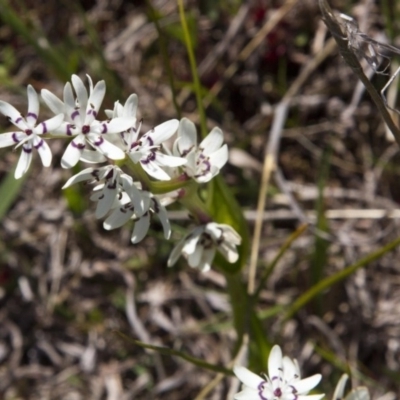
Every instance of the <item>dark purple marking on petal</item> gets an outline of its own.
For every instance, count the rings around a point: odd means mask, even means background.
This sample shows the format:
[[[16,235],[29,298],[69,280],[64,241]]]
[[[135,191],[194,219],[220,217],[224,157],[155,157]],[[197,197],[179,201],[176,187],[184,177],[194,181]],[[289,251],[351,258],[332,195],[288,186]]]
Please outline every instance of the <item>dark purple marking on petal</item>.
[[[155,160],[156,158],[156,153],[155,151],[151,151],[149,155],[148,155],[146,159],[142,160],[141,161],[142,164],[147,164]]]
[[[267,398],[263,396],[264,384],[267,382],[263,381],[258,385],[257,390],[258,388],[258,393],[260,397],[261,400],[268,400]]]
[[[17,118],[15,122],[16,123],[18,123],[24,120],[23,119],[21,116]],[[11,121],[11,118],[10,119]]]
[[[12,138],[15,143],[19,143],[21,141],[19,140],[18,139],[17,134],[15,131],[12,135]]]
[[[43,147],[44,141],[42,139],[35,145],[33,146],[37,149],[39,149],[41,147]]]
[[[97,116],[97,112],[93,109],[89,109],[87,112],[87,115],[93,115],[95,117]]]
[[[88,125],[84,125],[83,127],[82,125],[81,132],[84,134],[88,134],[90,131],[90,126]]]
[[[76,148],[81,150],[85,148],[85,143],[75,143],[74,141],[70,142],[72,143],[72,146]]]
[[[29,136],[33,133],[31,129],[27,129],[23,132],[25,132],[27,136]]]
[[[107,186],[108,189],[115,189],[117,187],[117,183],[116,180],[114,181],[109,183]]]
[[[193,148],[195,146],[191,146],[191,147],[186,150],[184,150],[181,154],[180,153],[181,157],[185,157]]]
[[[102,132],[100,133],[104,134],[108,132],[108,128],[106,123],[103,123],[102,126]]]
[[[152,208],[155,213],[158,214],[160,212],[160,208],[158,202],[153,198],[151,199],[153,204]]]
[[[100,173],[99,169],[96,169],[92,171],[91,174],[97,181],[101,180],[99,178],[99,171]]]
[[[32,152],[32,148],[30,147],[26,148],[25,146],[22,146],[22,150],[26,153],[28,153],[28,154]]]
[[[73,120],[80,115],[79,110],[80,109],[76,109],[71,115],[71,119]]]
[[[73,130],[70,130],[75,128],[75,125],[67,124],[66,129],[66,133],[68,136],[72,136],[72,131]]]
[[[42,134],[43,134],[47,133],[48,129],[47,130],[47,126],[45,122],[41,122],[40,124],[42,128]]]
[[[147,135],[146,140],[149,142],[150,146],[154,145],[154,143],[153,139],[149,136],[148,137]],[[153,133],[154,131],[154,127],[152,131]]]
[[[140,140],[138,141],[132,142],[130,149],[133,149],[135,147],[140,147],[142,145],[142,141]]]
[[[93,143],[95,146],[99,146],[104,143],[104,139],[103,138],[99,136],[97,141],[96,141]]]
[[[36,121],[38,117],[35,113],[29,112],[27,115],[27,117],[31,117],[35,119]]]
[[[106,176],[105,175],[105,179],[109,180],[110,179],[113,177],[114,173],[114,169],[110,169]]]

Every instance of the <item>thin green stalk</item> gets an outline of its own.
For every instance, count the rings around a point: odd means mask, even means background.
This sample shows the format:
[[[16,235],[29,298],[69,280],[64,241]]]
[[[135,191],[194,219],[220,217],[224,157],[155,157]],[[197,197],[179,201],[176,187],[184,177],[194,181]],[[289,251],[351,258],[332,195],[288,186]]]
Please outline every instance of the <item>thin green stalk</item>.
[[[165,38],[165,34],[161,27],[159,23],[158,18],[156,11],[153,6],[151,0],[146,0],[150,11],[150,16],[155,26],[158,33],[158,39],[160,51],[163,59],[164,65],[166,69],[167,74],[171,91],[173,103],[179,120],[182,118],[182,114],[181,109],[178,103],[177,98],[175,87],[175,81],[170,61],[170,57],[168,56],[167,45]]]
[[[180,351],[164,347],[154,345],[142,342],[129,337],[123,333],[119,331],[115,331],[119,336],[133,344],[147,349],[153,350],[162,355],[175,356],[179,357],[201,368],[231,376],[233,374],[232,370],[228,369],[224,367],[208,363],[201,359],[196,358],[189,355]]]
[[[308,226],[307,224],[303,224],[294,232],[290,235],[283,245],[279,250],[277,254],[270,264],[265,268],[261,277],[260,282],[253,297],[253,302],[255,303],[257,302],[261,292],[265,285],[269,277],[277,264],[282,257],[290,247],[295,240],[306,230]]]
[[[179,11],[180,18],[184,36],[185,42],[190,64],[194,86],[200,122],[201,132],[204,138],[207,134],[207,128],[205,114],[203,105],[202,100],[201,90],[201,86],[199,77],[191,39],[188,27],[184,9],[183,0],[177,0]]]
[[[394,250],[400,243],[400,237],[384,246],[372,253],[371,253],[350,266],[335,274],[326,278],[315,285],[298,298],[287,311],[284,318],[285,321],[292,317],[296,312],[307,304],[307,303],[324,290],[328,289],[335,284],[343,280],[352,274],[361,267],[364,267],[370,263],[378,259],[388,252]]]

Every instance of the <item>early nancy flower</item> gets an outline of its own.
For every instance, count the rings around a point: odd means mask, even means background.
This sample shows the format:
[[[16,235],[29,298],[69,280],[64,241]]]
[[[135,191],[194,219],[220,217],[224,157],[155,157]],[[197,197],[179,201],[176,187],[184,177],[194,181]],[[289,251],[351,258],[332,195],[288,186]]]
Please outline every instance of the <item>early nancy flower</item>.
[[[113,208],[120,205],[118,202],[125,194],[127,199],[130,199],[138,212],[143,212],[143,202],[139,192],[134,183],[132,177],[126,174],[118,167],[114,165],[109,165],[99,168],[88,168],[71,177],[62,188],[64,189],[76,183],[88,180],[96,184],[95,188],[93,189],[95,193],[91,196],[91,200],[97,201],[97,206],[95,214],[98,219],[102,218]]]
[[[208,182],[219,173],[220,169],[225,165],[228,159],[228,152],[227,145],[222,145],[223,141],[223,134],[220,128],[215,127],[199,145],[197,145],[197,134],[195,125],[187,118],[183,118],[180,122],[178,132],[178,137],[174,145],[174,155],[186,158],[187,162],[184,167],[186,174],[200,183]]]
[[[234,367],[234,374],[243,382],[244,386],[242,391],[235,395],[234,400],[318,400],[323,398],[324,394],[312,395],[308,395],[309,391],[315,387],[321,381],[321,375],[317,374],[305,379],[300,379],[300,372],[298,364],[296,360],[292,361],[289,357],[282,357],[282,352],[279,346],[275,345],[271,350],[268,361],[268,376],[261,377],[243,367],[239,366]]]
[[[34,148],[37,150],[44,166],[46,167],[50,166],[52,158],[51,150],[47,144],[40,136],[54,130],[60,126],[64,118],[63,114],[59,114],[52,118],[40,123],[37,125],[39,110],[39,102],[37,93],[31,85],[27,86],[28,103],[28,111],[25,117],[11,105],[4,101],[0,101],[0,112],[8,118],[19,130],[6,133],[0,135],[0,148],[16,145],[16,147],[22,146],[21,155],[15,171],[15,178],[19,179],[25,174],[29,167],[32,159],[32,152]]]
[[[163,229],[165,238],[169,239],[171,232],[170,224],[165,207],[160,202],[152,193],[140,190],[132,196],[130,194],[131,200],[122,200],[120,206],[115,208],[103,223],[104,229],[108,230],[115,229],[122,226],[131,219],[133,219],[135,223],[131,238],[131,242],[134,244],[139,243],[146,235],[149,229],[152,215],[156,214],[161,222]],[[139,197],[142,204],[139,208],[132,199],[136,199]]]
[[[162,153],[161,150],[162,143],[167,140],[177,131],[179,124],[178,120],[172,119],[161,124],[155,127],[143,135],[139,136],[139,129],[131,129],[125,139],[128,145],[128,154],[132,161],[136,163],[139,162],[145,171],[151,176],[156,179],[165,181],[171,179],[170,175],[162,169],[165,167],[177,167],[183,165],[188,161],[184,158],[178,157]]]
[[[233,228],[228,225],[211,222],[201,226],[197,227],[179,241],[171,253],[168,262],[168,266],[173,266],[182,254],[187,259],[190,266],[199,269],[204,272],[209,270],[217,250],[219,250],[229,263],[233,263],[237,261],[238,257],[238,252],[236,246],[240,245],[241,241],[241,237]]]
[[[68,146],[62,158],[61,162],[62,168],[70,168],[77,164],[81,157],[86,155],[84,152],[87,143],[102,155],[113,160],[119,160],[125,157],[124,151],[104,138],[106,135],[121,132],[129,128],[132,123],[132,118],[114,118],[108,121],[98,121],[97,116],[105,94],[106,88],[104,81],[99,81],[93,88],[93,83],[89,76],[89,95],[82,81],[77,75],[71,75],[72,87],[69,81],[64,88],[64,103],[48,90],[44,89],[41,93],[43,99],[49,108],[56,113],[60,112],[64,113],[65,121],[54,133],[75,137]],[[76,93],[76,100],[73,93],[72,85]]]

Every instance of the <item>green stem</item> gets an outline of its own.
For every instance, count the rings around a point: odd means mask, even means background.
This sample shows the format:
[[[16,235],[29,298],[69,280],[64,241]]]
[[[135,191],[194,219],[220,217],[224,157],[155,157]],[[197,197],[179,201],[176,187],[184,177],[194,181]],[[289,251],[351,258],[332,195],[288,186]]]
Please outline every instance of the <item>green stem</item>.
[[[335,274],[322,280],[307,291],[296,300],[288,310],[285,315],[285,321],[292,317],[295,313],[316,296],[323,291],[329,288],[335,284],[343,280],[352,274],[358,269],[378,259],[388,252],[396,248],[400,243],[400,237],[385,246],[363,258],[350,266]]]
[[[174,81],[174,77],[170,61],[172,59],[168,56],[167,45],[165,38],[166,36],[159,23],[159,19],[157,13],[152,4],[151,0],[146,0],[150,10],[150,17],[154,23],[155,26],[158,33],[158,37],[160,50],[166,70],[168,76],[169,84],[171,91],[173,103],[177,114],[179,119],[183,118],[182,117],[181,109],[178,103],[176,93]]]
[[[183,0],[177,0],[179,11],[180,18],[184,36],[185,42],[190,64],[193,80],[200,121],[201,131],[203,137],[207,136],[207,131],[206,120],[202,100],[200,80],[198,75],[196,62],[194,54],[193,47],[188,27],[183,4]]]

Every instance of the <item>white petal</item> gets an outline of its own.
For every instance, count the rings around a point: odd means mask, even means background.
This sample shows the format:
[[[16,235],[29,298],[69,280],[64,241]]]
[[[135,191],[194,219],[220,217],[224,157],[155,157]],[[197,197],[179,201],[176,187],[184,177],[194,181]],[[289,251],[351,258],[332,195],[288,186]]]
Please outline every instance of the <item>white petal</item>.
[[[292,384],[297,390],[300,394],[306,394],[312,389],[316,386],[317,386],[320,381],[322,377],[319,373],[308,378],[306,378]]]
[[[72,84],[75,90],[79,104],[79,105],[82,109],[86,109],[88,101],[88,94],[83,82],[80,77],[74,74],[71,78]]]
[[[39,103],[38,96],[34,88],[30,85],[27,86],[28,106],[28,112],[26,116],[26,120],[31,127],[35,126],[38,118],[39,110]]]
[[[123,109],[122,117],[133,117],[136,119],[137,108],[138,102],[138,98],[136,94],[131,94],[126,101],[124,106]]]
[[[194,252],[188,255],[187,259],[188,259],[189,266],[195,268],[200,268],[201,266],[201,261],[203,257],[203,255],[204,247],[201,245],[199,245],[195,247]]]
[[[370,400],[370,397],[368,389],[365,387],[359,387],[355,389],[354,389],[346,396],[345,400]]]
[[[83,149],[85,145],[85,139],[82,135],[78,135],[71,141],[64,153],[61,160],[61,166],[66,169],[71,168],[77,164],[80,158]]]
[[[32,148],[28,145],[23,145],[22,148],[20,157],[16,168],[14,177],[17,179],[21,178],[27,171],[28,170],[31,163],[32,157]]]
[[[0,148],[2,148],[14,145],[26,137],[26,134],[23,132],[9,132],[1,134],[0,135]]]
[[[233,263],[237,261],[239,257],[239,255],[235,245],[229,242],[224,241],[219,244],[218,248],[224,257],[229,263]]]
[[[86,114],[85,123],[86,125],[90,125],[92,121],[96,119],[98,112],[100,108],[106,92],[106,88],[104,80],[97,82],[89,98],[86,110]]]
[[[125,158],[125,153],[119,148],[106,140],[98,134],[94,134],[92,133],[87,135],[88,141],[99,151],[107,157],[113,160],[120,160]]]
[[[42,89],[41,92],[41,96],[43,100],[50,110],[55,114],[64,113],[65,111],[65,107],[63,102],[56,96],[53,93],[46,89]]]
[[[95,213],[96,218],[99,219],[103,218],[110,210],[113,204],[118,192],[118,190],[117,186],[113,187],[112,185],[111,188],[109,183],[106,183],[104,188],[103,189],[101,198],[98,201]]]
[[[282,367],[282,353],[281,349],[278,345],[274,345],[271,350],[269,355],[268,364],[268,374],[270,378],[281,376],[280,375]]]
[[[179,126],[179,121],[175,119],[174,119],[167,121],[157,126],[150,131],[145,134],[144,137],[148,136],[152,139],[153,145],[157,145],[163,142],[171,137],[177,130]]]
[[[186,237],[183,237],[175,246],[170,255],[167,263],[168,267],[170,267],[174,265],[182,254],[182,250],[185,243]]]
[[[156,179],[164,181],[170,180],[171,178],[158,164],[152,161],[148,161],[150,162],[141,162],[141,164],[143,168],[147,173],[147,174]],[[131,153],[129,155],[131,159],[132,158]]]
[[[153,197],[153,201],[156,206],[154,204],[152,208],[158,216],[163,227],[164,235],[165,239],[169,240],[171,233],[171,228],[166,209],[161,204],[158,200],[157,198]]]
[[[319,395],[298,395],[298,399],[296,400],[319,400],[325,397],[324,393]],[[356,397],[351,400],[369,400],[369,396],[368,398],[364,398],[360,397]],[[350,400],[347,396],[345,400]],[[336,398],[334,399],[336,400]]]
[[[223,142],[223,134],[220,128],[216,127],[212,129],[212,131],[203,139],[204,140],[200,143],[199,148],[203,149],[205,155],[209,155],[218,150],[221,146]]]
[[[286,381],[290,381],[294,379],[296,377],[300,379],[300,371],[298,367],[297,362],[296,363],[286,356],[284,356],[282,361],[283,365],[283,376]]]
[[[212,248],[204,249],[202,256],[202,259],[199,268],[202,272],[206,272],[210,270],[213,261],[215,256],[216,248],[214,247],[210,247]]]
[[[332,398],[335,399],[339,399],[343,398],[344,394],[345,387],[349,377],[347,374],[343,374],[337,384]]]
[[[51,165],[52,157],[51,149],[45,141],[39,137],[35,137],[33,140],[33,144],[35,148],[38,152],[44,167],[48,167]]]
[[[71,109],[74,109],[76,106],[77,105],[75,99],[72,88],[71,84],[68,82],[64,85],[63,96],[65,106]]]
[[[167,167],[177,167],[183,165],[187,163],[187,160],[184,158],[167,155],[159,152],[157,152],[156,155],[156,159],[155,161],[160,164]]]
[[[22,130],[24,130],[28,128],[26,122],[19,111],[14,107],[10,104],[6,102],[0,100],[0,112],[11,120],[11,122]]]
[[[134,229],[131,238],[131,242],[134,244],[139,243],[146,235],[149,229],[150,223],[150,213],[146,213],[138,220],[135,223]]]
[[[256,390],[248,388],[246,388],[246,389],[241,392],[240,392],[234,396],[234,400],[260,400],[260,396]]]
[[[104,222],[103,225],[104,229],[109,230],[121,227],[122,226],[131,218],[134,212],[133,207],[123,206],[121,206],[113,211],[107,218]]]
[[[216,168],[220,169],[225,165],[228,160],[229,155],[228,152],[228,148],[226,144],[221,147],[221,148],[214,152],[209,156],[209,161],[212,165],[218,167]]]
[[[188,118],[183,118],[180,122],[178,132],[177,146],[181,155],[184,154],[186,155],[192,148],[197,146],[197,135],[196,128],[193,122],[187,119]]]
[[[233,370],[235,374],[239,379],[242,382],[248,387],[254,389],[258,389],[258,387],[264,380],[259,376],[255,374],[246,368],[241,366],[234,366]]]
[[[61,189],[64,189],[76,183],[95,178],[95,175],[93,174],[94,168],[88,168],[81,171],[77,174],[68,179],[68,180]]]
[[[64,114],[59,114],[54,117],[40,123],[32,130],[36,134],[45,134],[54,131],[61,126],[62,123],[64,119]]]
[[[99,129],[98,133],[107,134],[120,133],[127,130],[133,126],[135,125],[135,119],[133,118],[128,118],[116,117],[118,118],[114,118],[109,121],[103,122],[99,125]]]
[[[104,155],[99,152],[94,150],[90,150],[85,148],[82,152],[81,155],[80,160],[87,163],[94,163],[92,164],[105,162],[107,159]]]

